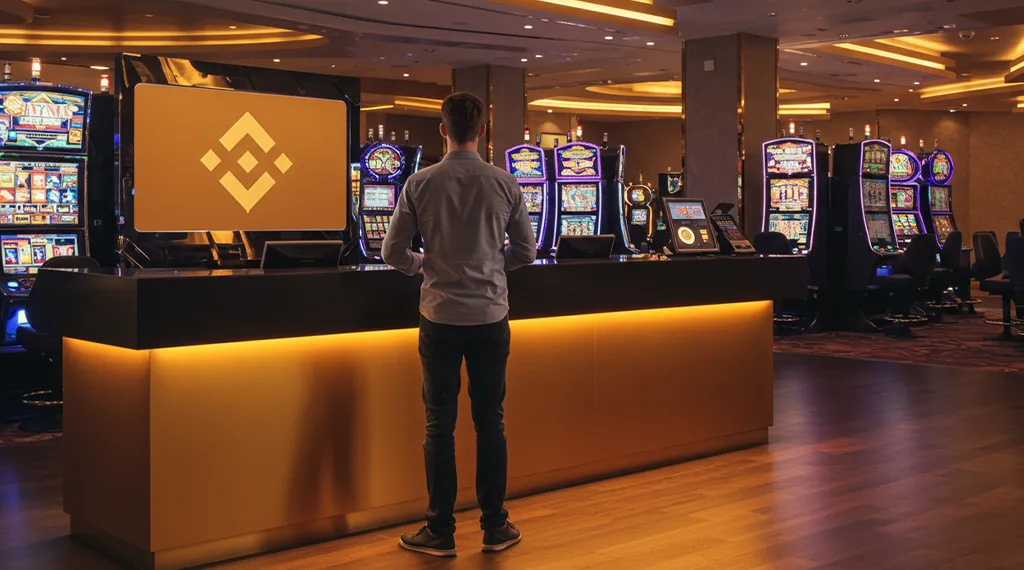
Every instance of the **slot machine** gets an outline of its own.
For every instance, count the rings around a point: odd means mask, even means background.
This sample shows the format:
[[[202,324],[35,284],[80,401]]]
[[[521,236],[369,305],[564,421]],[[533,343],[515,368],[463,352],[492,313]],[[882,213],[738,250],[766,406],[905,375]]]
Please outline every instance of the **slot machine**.
[[[654,232],[655,216],[654,206],[656,197],[654,192],[649,186],[642,184],[634,184],[625,189],[622,200],[624,210],[621,218],[622,234],[625,239],[625,246],[633,253],[641,252],[641,244],[649,243]]]
[[[359,218],[358,222],[361,248],[364,256],[373,261],[381,261],[381,246],[390,224],[403,185],[406,179],[418,170],[420,147],[401,148],[395,145],[383,142],[378,142],[367,146],[360,159],[361,182]]]
[[[921,163],[914,153],[904,149],[892,150],[890,161],[890,197],[892,216],[892,223],[895,231],[898,244],[901,249],[905,248],[913,237],[926,231],[921,212],[920,191],[919,181],[922,167]]]
[[[545,251],[552,246],[548,237],[548,195],[549,191],[544,150],[538,147],[525,144],[506,150],[506,168],[516,179],[520,187],[534,233],[538,250]]]
[[[0,249],[3,275],[0,281],[0,322],[3,326],[3,345],[12,344],[18,326],[27,324],[24,307],[40,267],[49,259],[61,256],[89,254],[88,229],[86,218],[87,137],[91,92],[63,86],[39,84],[0,84]]]
[[[824,146],[809,139],[785,138],[766,142],[763,146],[765,171],[764,177],[765,207],[761,230],[783,233],[789,240],[794,254],[811,254],[816,246],[822,246],[820,234],[826,225],[823,220],[826,209],[824,197],[827,191],[827,175],[819,171],[819,165],[827,164],[827,150]]]
[[[557,238],[563,235],[578,236],[598,235],[601,231],[602,185],[600,150],[596,145],[583,142],[572,142],[554,148],[556,217],[554,246],[557,245]]]
[[[922,185],[927,199],[921,201],[921,211],[928,233],[935,235],[940,247],[944,244],[949,234],[959,229],[952,211],[952,192],[951,181],[954,169],[954,165],[951,157],[947,152],[940,150],[935,150],[922,162]]]
[[[615,235],[613,254],[624,254],[636,251],[630,247],[630,242],[627,223],[625,223],[626,209],[625,197],[627,184],[625,178],[626,147],[622,145],[608,148],[606,133],[601,156],[601,170],[603,174],[602,195],[601,202],[610,206],[603,209],[603,216],[598,225]]]

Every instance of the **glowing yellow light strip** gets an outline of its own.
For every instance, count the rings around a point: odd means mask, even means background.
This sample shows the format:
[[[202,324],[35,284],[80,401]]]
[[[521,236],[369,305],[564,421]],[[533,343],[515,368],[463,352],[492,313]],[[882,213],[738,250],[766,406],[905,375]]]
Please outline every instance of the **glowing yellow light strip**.
[[[440,110],[443,102],[440,100],[426,98],[410,97],[406,97],[404,98],[396,98],[394,105],[402,107],[410,107],[431,110]]]
[[[204,37],[217,36],[245,36],[275,34],[292,34],[296,33],[289,30],[276,28],[265,28],[242,30],[232,30],[214,31],[210,30],[200,31],[177,31],[179,30],[121,32],[117,31],[89,32],[69,30],[65,31],[55,30],[31,30],[0,28],[0,36],[64,37],[134,38],[161,37],[171,36],[175,37],[192,36]]]
[[[830,109],[831,106],[829,102],[822,102],[820,103],[804,103],[782,104],[779,105],[780,110],[797,109]]]
[[[1024,60],[1022,60],[1010,68],[1010,72],[1011,74],[1016,72],[1021,69],[1024,68]]]
[[[322,37],[314,34],[307,34],[299,36],[283,36],[263,38],[251,38],[196,40],[174,40],[172,35],[167,36],[167,40],[82,40],[70,38],[64,40],[54,39],[45,40],[30,38],[15,38],[0,36],[0,44],[21,45],[114,47],[149,47],[172,46],[184,47],[193,46],[223,46],[271,44],[308,41],[322,39]]]
[[[541,99],[529,103],[530,106],[552,108],[603,111],[637,112],[650,113],[682,114],[682,105],[656,104],[636,104],[593,101],[577,101],[554,99]]]
[[[946,71],[946,67],[944,64],[924,59],[887,51],[881,49],[850,43],[840,43],[833,46],[833,47],[877,56],[880,57],[913,64],[928,68]]]
[[[380,105],[378,106],[361,108],[361,112],[365,112],[381,110],[389,109],[394,108],[394,105],[389,104],[387,105]]]
[[[956,83],[925,88],[918,91],[922,99],[940,96],[1009,87],[1020,87],[1016,84],[1007,84],[1002,77],[982,80]]]
[[[826,115],[830,114],[830,109],[805,108],[807,109],[779,109],[779,115]]]
[[[639,11],[593,3],[585,0],[535,0],[543,3],[559,5],[559,6],[604,14],[666,26],[675,26],[675,20],[671,18],[660,16]]]

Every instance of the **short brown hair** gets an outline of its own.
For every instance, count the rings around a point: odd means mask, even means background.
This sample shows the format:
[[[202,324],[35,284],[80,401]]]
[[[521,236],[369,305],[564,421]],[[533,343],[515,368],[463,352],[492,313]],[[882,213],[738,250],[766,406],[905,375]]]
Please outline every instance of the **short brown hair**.
[[[442,121],[449,137],[459,144],[467,143],[475,138],[484,120],[484,105],[480,98],[470,93],[458,92],[450,95],[444,100],[441,109]]]

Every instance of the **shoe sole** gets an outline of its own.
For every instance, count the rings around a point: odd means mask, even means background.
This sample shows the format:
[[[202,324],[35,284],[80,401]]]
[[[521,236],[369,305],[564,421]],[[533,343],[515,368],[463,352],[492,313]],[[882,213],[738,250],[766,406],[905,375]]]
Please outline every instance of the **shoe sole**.
[[[521,541],[521,537],[516,537],[516,538],[497,545],[483,545],[482,550],[484,552],[499,552],[509,548],[517,544]]]
[[[458,554],[456,550],[447,550],[433,549],[406,544],[403,540],[399,540],[400,547],[410,551],[437,557],[454,557]]]

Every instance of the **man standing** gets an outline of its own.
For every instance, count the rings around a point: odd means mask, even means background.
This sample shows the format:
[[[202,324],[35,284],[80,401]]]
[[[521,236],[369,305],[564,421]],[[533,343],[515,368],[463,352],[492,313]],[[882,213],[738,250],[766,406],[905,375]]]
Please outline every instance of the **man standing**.
[[[534,261],[536,254],[535,238],[519,187],[512,175],[483,161],[477,151],[479,140],[485,132],[485,108],[480,98],[468,93],[453,93],[442,102],[440,134],[447,139],[449,151],[442,162],[410,176],[401,194],[381,251],[385,262],[408,275],[422,274],[419,344],[423,373],[422,395],[426,410],[426,439],[423,445],[429,498],[425,524],[418,532],[401,535],[402,548],[437,556],[456,555],[454,536],[457,481],[454,438],[463,358],[466,363],[477,442],[476,490],[485,552],[501,551],[519,542],[521,533],[509,520],[504,505],[507,474],[507,449],[503,418],[506,366],[510,348],[506,272]],[[418,229],[423,239],[424,253],[411,252],[411,240]]]

